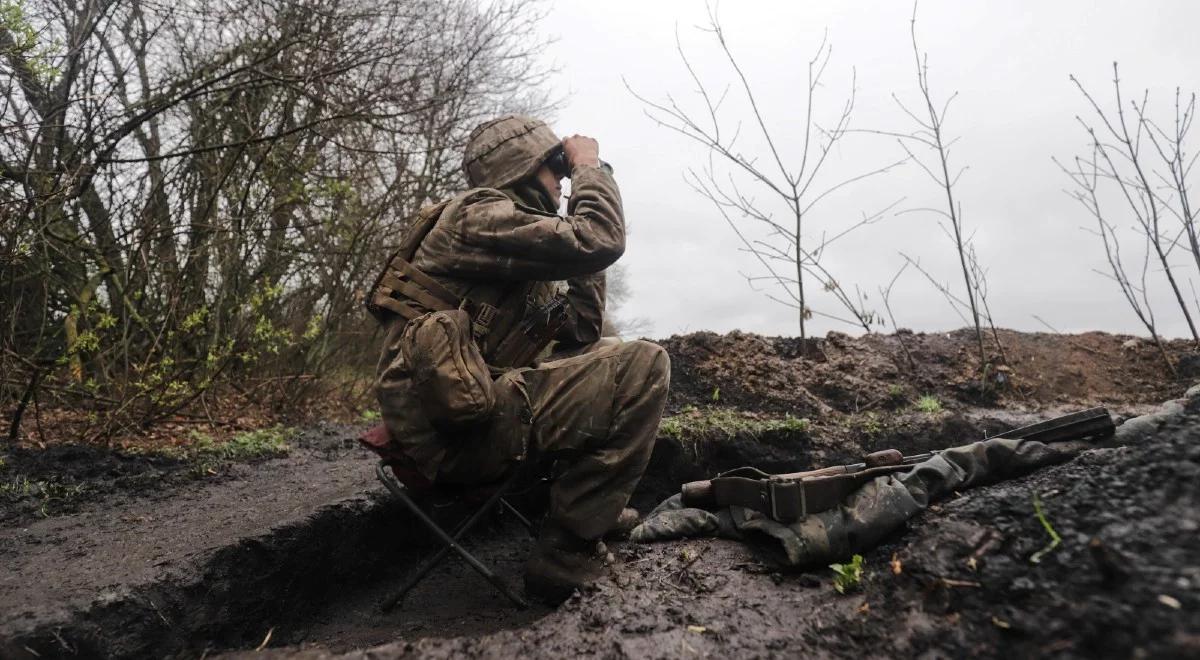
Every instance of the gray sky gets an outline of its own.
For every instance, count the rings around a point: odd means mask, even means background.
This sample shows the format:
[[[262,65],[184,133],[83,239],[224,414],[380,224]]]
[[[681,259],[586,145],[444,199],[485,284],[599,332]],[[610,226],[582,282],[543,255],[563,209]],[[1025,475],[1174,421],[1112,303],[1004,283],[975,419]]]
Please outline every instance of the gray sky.
[[[1189,92],[1200,88],[1200,40],[1195,39],[1200,3],[1184,0],[1168,2],[923,0],[918,17],[918,37],[929,58],[932,91],[938,100],[959,92],[946,120],[947,134],[959,137],[950,159],[969,168],[956,187],[967,227],[987,268],[992,309],[999,326],[1039,331],[1036,314],[1065,332],[1094,329],[1145,334],[1114,283],[1092,271],[1107,268],[1098,238],[1081,230],[1095,221],[1062,190],[1070,185],[1050,156],[1066,160],[1087,149],[1087,139],[1074,117],[1089,110],[1067,75],[1074,73],[1098,99],[1111,100],[1111,63],[1119,60],[1126,93],[1151,92],[1151,104],[1169,118],[1176,85]],[[696,30],[707,18],[700,0],[561,0],[550,5],[545,29],[560,39],[549,54],[562,70],[557,84],[570,95],[554,126],[561,134],[586,133],[600,139],[602,156],[614,164],[632,231],[624,263],[633,293],[623,315],[649,320],[651,337],[698,330],[796,334],[796,312],[752,291],[741,274],[762,274],[753,257],[738,251],[739,241],[710,203],[688,187],[681,176],[687,167],[705,161],[705,150],[654,124],[622,84],[622,77],[641,94],[659,100],[669,93],[688,109],[704,111],[674,47],[675,29],[703,81],[718,92],[734,80],[711,35]],[[798,158],[808,62],[826,30],[834,52],[814,109],[819,123],[831,123],[847,95],[852,68],[858,73],[854,127],[909,132],[914,127],[891,98],[892,93],[912,103],[917,93],[909,34],[909,2],[785,2],[743,1],[720,6],[720,17],[730,45],[759,97],[760,107],[787,160]],[[859,230],[831,247],[823,262],[846,288],[863,287],[873,300],[903,262],[899,250],[913,256],[941,280],[962,289],[951,244],[930,214],[902,213]],[[938,205],[939,189],[911,165],[844,189],[815,209],[809,220],[809,238],[835,232],[903,197],[900,209]],[[896,286],[891,300],[901,326],[927,331],[962,327],[962,321],[925,279],[910,269]],[[893,138],[852,134],[833,153],[820,180],[830,184],[904,156]],[[1187,330],[1179,310],[1160,294],[1153,306],[1164,334],[1180,337]],[[722,111],[728,131],[746,116],[745,107],[732,99]],[[766,155],[747,122],[743,128],[745,152]],[[819,311],[839,312],[832,297],[817,291],[812,305]],[[1180,250],[1178,271],[1200,286],[1200,278]],[[812,329],[854,331],[854,327],[817,319]],[[1134,232],[1127,229],[1128,255],[1141,251]],[[1160,273],[1152,272],[1150,288],[1167,293]]]

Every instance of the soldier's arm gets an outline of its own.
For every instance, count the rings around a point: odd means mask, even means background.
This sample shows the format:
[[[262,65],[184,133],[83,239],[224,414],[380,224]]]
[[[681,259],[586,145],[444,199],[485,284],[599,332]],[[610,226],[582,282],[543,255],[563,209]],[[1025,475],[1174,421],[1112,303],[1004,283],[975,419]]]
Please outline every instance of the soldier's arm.
[[[601,167],[577,166],[572,175],[572,192],[566,217],[536,211],[517,204],[500,191],[483,189],[470,193],[455,217],[441,220],[425,239],[414,260],[417,267],[428,272],[466,278],[552,281],[569,279],[600,272],[612,264],[623,254],[625,246],[625,228],[619,189],[611,174]]]
[[[568,289],[565,295],[568,304],[569,320],[560,331],[556,339],[565,346],[573,346],[593,343],[601,339],[605,304],[605,293],[606,277],[603,271],[592,275],[575,278],[568,281]]]

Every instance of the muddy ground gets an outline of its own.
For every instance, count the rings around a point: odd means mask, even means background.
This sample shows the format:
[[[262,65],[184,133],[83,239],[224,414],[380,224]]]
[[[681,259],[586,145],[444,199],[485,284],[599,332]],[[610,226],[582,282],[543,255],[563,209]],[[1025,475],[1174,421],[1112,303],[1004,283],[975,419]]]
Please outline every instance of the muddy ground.
[[[29,494],[10,487],[0,500],[0,657],[197,657],[262,647],[283,655],[425,656],[550,657],[585,654],[639,657],[805,655],[961,655],[1194,656],[1200,651],[1199,421],[1189,416],[1131,448],[1092,450],[1074,461],[1009,483],[966,493],[916,518],[908,530],[867,555],[862,589],[845,597],[832,591],[830,571],[781,574],[761,552],[733,542],[704,540],[646,546],[616,545],[612,579],[557,610],[514,610],[459,561],[447,562],[393,614],[379,614],[376,604],[434,545],[382,492],[373,479],[371,458],[353,445],[359,427],[320,426],[293,438],[286,457],[198,468],[184,459],[66,446],[6,450],[0,483],[54,484]],[[665,339],[675,370],[670,417],[635,503],[644,511],[686,480],[747,463],[773,470],[800,469],[889,445],[910,451],[949,446],[1071,409],[1105,403],[1121,418],[1136,416],[1185,391],[1193,375],[1170,376],[1152,346],[1124,336],[1002,333],[1009,364],[984,392],[969,371],[971,336],[961,333],[832,339],[820,346],[821,357],[800,362],[795,340],[703,333]],[[518,525],[500,518],[469,543],[515,583],[531,539]],[[1047,543],[1047,532],[1032,511],[1035,492],[1063,543],[1035,566],[1028,559]],[[937,409],[917,407],[921,397],[938,401]],[[1185,345],[1168,347],[1186,365]],[[536,509],[536,494],[521,504]]]
[[[907,530],[865,555],[866,574],[860,588],[844,595],[834,591],[830,570],[787,574],[773,571],[769,558],[733,541],[703,540],[617,547],[617,561],[607,582],[530,625],[480,637],[401,635],[401,641],[344,655],[320,649],[278,651],[276,657],[318,658],[459,657],[841,657],[1198,657],[1200,645],[1200,418],[1191,415],[1130,448],[1090,450],[1072,461],[1017,480],[961,494],[914,519]],[[1051,540],[1032,509],[1035,495],[1041,500],[1046,519],[1063,541],[1034,565],[1031,560]]]

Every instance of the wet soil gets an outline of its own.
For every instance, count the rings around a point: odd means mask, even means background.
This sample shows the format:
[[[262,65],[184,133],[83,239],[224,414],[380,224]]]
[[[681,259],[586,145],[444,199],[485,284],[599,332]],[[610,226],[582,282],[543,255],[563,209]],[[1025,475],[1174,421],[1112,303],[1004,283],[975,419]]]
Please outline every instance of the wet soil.
[[[277,650],[271,655],[290,658],[609,657],[1081,657],[1196,657],[1200,650],[1200,418],[1192,416],[1131,448],[1089,450],[1071,462],[1005,483],[964,493],[927,511],[865,557],[866,574],[858,588],[843,595],[833,589],[831,571],[781,573],[751,546],[716,539],[615,547],[616,563],[607,581],[521,629],[450,638],[398,632],[392,644],[343,654],[309,645]],[[1033,559],[1051,540],[1032,508],[1035,495],[1062,543],[1034,564]]]
[[[295,437],[288,456],[198,472],[187,461],[69,446],[8,450],[0,479],[59,484],[45,496],[0,499],[0,657],[195,657],[264,647],[285,655],[336,655],[376,647],[377,657],[628,655],[637,657],[847,655],[983,655],[1051,653],[1070,655],[1195,655],[1200,584],[1196,496],[1199,423],[1192,420],[1135,448],[1091,451],[1071,463],[948,501],[914,520],[910,530],[868,555],[863,590],[845,597],[832,592],[829,573],[784,574],[751,547],[721,540],[616,547],[613,580],[558,609],[515,610],[459,560],[447,561],[392,614],[380,614],[376,605],[435,545],[375,484],[371,458],[353,442],[359,428],[324,426]],[[747,463],[782,472],[855,457],[882,446],[912,452],[958,444],[1087,405],[1104,404],[1128,418],[1182,393],[1190,381],[1168,375],[1152,347],[1101,332],[1070,336],[1002,334],[1011,369],[982,396],[970,371],[969,334],[903,336],[918,368],[908,367],[896,336],[832,337],[818,345],[823,357],[798,361],[796,340],[702,333],[665,340],[673,360],[672,413],[689,415],[717,408],[764,416],[804,415],[808,427],[661,436],[634,503],[644,511],[687,481]],[[531,541],[523,528],[501,517],[466,543],[505,578],[517,584]],[[1035,566],[1028,557],[1046,543],[1046,532],[1031,511],[1035,492],[1064,543]],[[937,397],[944,410],[922,413],[912,405],[922,393]],[[1139,568],[1128,576],[1105,577],[1110,566]],[[448,521],[460,512],[449,507],[437,513]],[[537,512],[536,496],[521,505]]]

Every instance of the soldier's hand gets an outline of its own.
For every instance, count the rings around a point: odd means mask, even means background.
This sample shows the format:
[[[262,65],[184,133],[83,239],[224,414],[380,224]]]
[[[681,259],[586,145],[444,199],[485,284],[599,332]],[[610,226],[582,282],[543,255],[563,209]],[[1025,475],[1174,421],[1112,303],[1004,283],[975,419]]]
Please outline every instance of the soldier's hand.
[[[599,166],[599,149],[598,142],[590,137],[579,135],[573,135],[562,140],[564,154],[571,169],[581,165]]]

